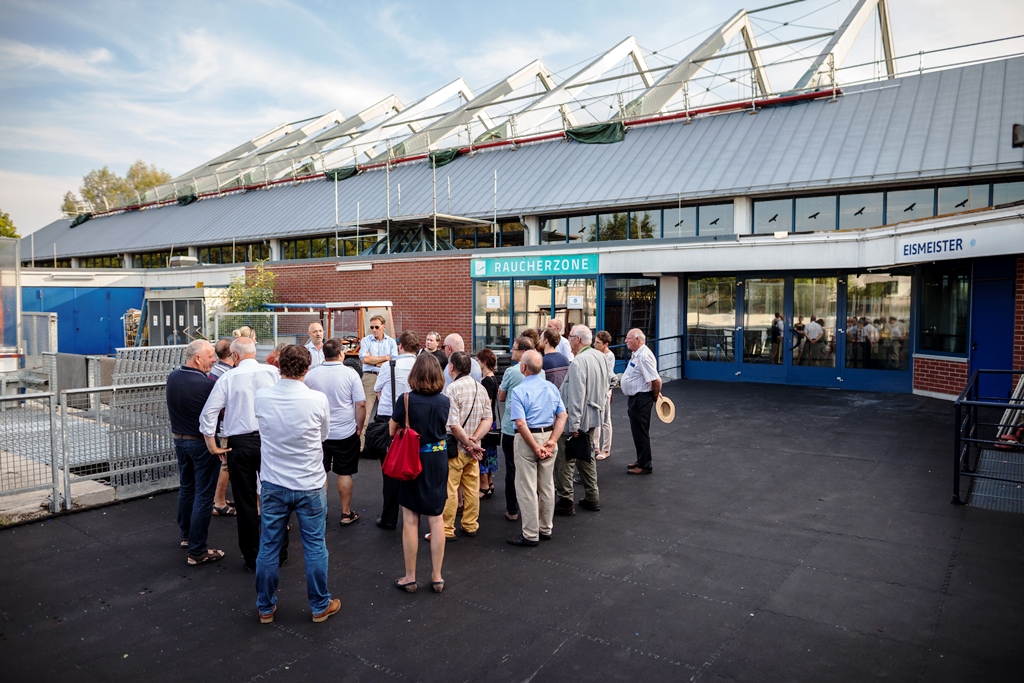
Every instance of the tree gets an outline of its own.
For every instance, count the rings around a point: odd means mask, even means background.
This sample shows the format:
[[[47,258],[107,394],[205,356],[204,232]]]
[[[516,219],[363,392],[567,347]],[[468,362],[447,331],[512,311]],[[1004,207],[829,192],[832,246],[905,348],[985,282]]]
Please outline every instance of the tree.
[[[154,165],[138,160],[129,167],[125,177],[121,177],[105,166],[101,169],[94,169],[84,176],[79,192],[82,199],[90,203],[95,211],[103,211],[117,207],[135,204],[148,189],[170,182],[172,176]],[[60,209],[67,214],[78,214],[75,195],[69,191],[64,195]]]
[[[275,281],[275,273],[265,268],[265,261],[259,261],[252,271],[243,276],[237,276],[233,277],[229,286],[227,296],[228,307],[233,312],[253,312],[262,311],[264,304],[276,302]]]
[[[14,224],[7,213],[0,211],[0,237],[15,238],[19,238],[20,236],[17,232]]]

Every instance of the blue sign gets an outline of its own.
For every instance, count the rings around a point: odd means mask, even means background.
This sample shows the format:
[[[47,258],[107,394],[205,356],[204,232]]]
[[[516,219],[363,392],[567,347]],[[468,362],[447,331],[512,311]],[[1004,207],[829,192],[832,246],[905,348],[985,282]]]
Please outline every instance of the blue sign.
[[[475,278],[502,277],[542,277],[588,275],[596,276],[599,272],[599,256],[595,253],[556,256],[546,255],[499,258],[475,259],[471,260],[471,275]]]

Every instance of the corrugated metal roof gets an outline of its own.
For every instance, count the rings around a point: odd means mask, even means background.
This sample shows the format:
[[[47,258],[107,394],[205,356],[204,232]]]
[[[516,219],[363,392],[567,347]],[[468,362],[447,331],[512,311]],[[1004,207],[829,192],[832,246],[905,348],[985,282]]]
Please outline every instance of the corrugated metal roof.
[[[494,212],[494,171],[498,173],[497,211],[500,217],[566,212],[688,200],[850,187],[865,184],[975,176],[1024,170],[1021,151],[1010,148],[1011,125],[1024,109],[1024,56],[852,87],[834,102],[826,99],[764,109],[755,115],[739,112],[630,129],[623,143],[608,145],[553,142],[484,151],[457,159],[437,172],[438,212],[487,218]],[[330,233],[335,227],[335,189],[332,183],[319,180],[202,200],[186,207],[171,206],[97,218],[70,230],[68,220],[57,221],[36,232],[34,250],[39,259],[51,256],[56,242],[58,256],[154,251],[189,245],[195,246]],[[387,214],[384,171],[371,171],[338,183],[338,214],[341,223],[355,223],[358,211],[362,221],[382,220]],[[433,212],[431,169],[426,162],[399,165],[391,171],[391,216]],[[29,254],[29,238],[25,238],[22,254]],[[448,207],[447,184],[450,178],[452,199]]]

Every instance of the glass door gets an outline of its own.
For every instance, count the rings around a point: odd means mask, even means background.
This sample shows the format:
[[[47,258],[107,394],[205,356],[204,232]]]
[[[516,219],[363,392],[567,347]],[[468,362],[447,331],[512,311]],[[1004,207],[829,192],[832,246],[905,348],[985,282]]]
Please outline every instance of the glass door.
[[[793,278],[792,311],[788,318],[789,338],[787,353],[791,367],[789,374],[793,384],[834,385],[841,381],[842,363],[837,369],[837,358],[843,357],[845,347],[844,328],[838,325],[839,293],[839,280],[837,276],[821,277],[797,277]]]
[[[787,278],[759,278],[749,277],[741,280],[742,304],[736,338],[743,341],[736,375],[742,380],[767,381],[785,381],[786,375],[784,350],[788,336],[785,321],[787,290]]]
[[[688,280],[687,287],[686,339],[685,373],[687,377],[698,379],[725,379],[735,377],[736,363],[735,345],[737,321],[737,278],[730,276],[697,278]]]

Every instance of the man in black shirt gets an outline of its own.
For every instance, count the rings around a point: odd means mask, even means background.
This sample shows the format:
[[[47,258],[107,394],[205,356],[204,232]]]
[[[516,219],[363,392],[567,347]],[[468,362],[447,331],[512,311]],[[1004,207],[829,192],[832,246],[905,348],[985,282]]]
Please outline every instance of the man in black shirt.
[[[180,483],[177,518],[181,539],[181,546],[188,548],[187,565],[192,566],[217,561],[224,557],[224,551],[207,548],[207,537],[212,514],[212,504],[220,470],[221,460],[207,450],[205,441],[200,431],[200,415],[215,382],[208,374],[216,359],[214,348],[207,340],[195,340],[186,347],[185,365],[171,372],[167,379],[166,396],[168,411],[178,464]]]

